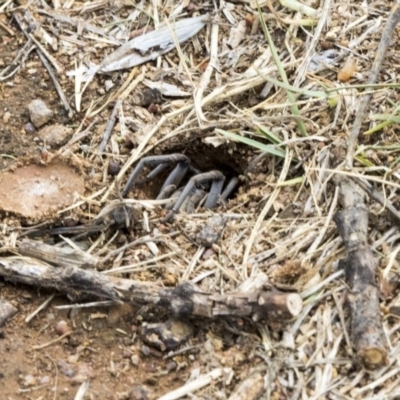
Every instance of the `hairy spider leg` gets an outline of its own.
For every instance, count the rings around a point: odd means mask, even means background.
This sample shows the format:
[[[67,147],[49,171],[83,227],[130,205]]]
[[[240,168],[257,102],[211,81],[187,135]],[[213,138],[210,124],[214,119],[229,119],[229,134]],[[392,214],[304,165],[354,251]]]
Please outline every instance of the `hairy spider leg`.
[[[157,200],[161,200],[169,197],[169,191],[167,188],[174,186],[176,190],[179,185],[187,172],[190,166],[190,160],[186,156],[180,155],[186,158],[176,162],[177,164],[165,181],[162,187],[158,196],[157,195]]]
[[[193,193],[188,197],[188,199],[186,207],[186,212],[190,214],[194,213],[197,207],[207,194],[207,192],[201,189],[197,188],[195,188]]]
[[[230,195],[231,195],[238,185],[239,184],[239,180],[237,177],[233,177],[228,183],[227,185],[220,196],[222,201],[226,201]]]
[[[187,172],[188,171],[194,175],[202,172],[189,163],[187,166],[186,162],[181,161],[177,165],[167,178],[162,187],[157,197],[157,200],[162,200],[170,198],[174,193],[175,200],[177,200],[181,191],[175,195],[174,192],[178,191],[177,190],[178,186]],[[173,201],[172,205],[175,203]]]
[[[205,204],[204,203],[204,208],[208,209],[216,207],[224,185],[225,177],[220,171],[211,171],[207,174],[212,174],[212,182],[209,194],[208,195]]]
[[[141,159],[130,176],[122,192],[122,197],[125,197],[131,189],[145,166],[155,166],[156,168],[148,174],[144,180],[154,179],[159,174],[169,166],[173,164],[178,164],[171,173],[164,184],[163,188],[175,180],[177,181],[182,179],[190,165],[190,161],[189,158],[181,154],[171,154],[169,155],[149,156]]]
[[[212,181],[210,192],[205,203],[204,208],[210,208],[214,207],[217,203],[223,187],[225,176],[219,171],[215,170],[208,172],[193,176],[188,182],[171,211],[167,215],[164,220],[166,222],[170,220],[176,212],[178,212],[183,203],[189,194],[192,193],[192,189],[198,184]]]

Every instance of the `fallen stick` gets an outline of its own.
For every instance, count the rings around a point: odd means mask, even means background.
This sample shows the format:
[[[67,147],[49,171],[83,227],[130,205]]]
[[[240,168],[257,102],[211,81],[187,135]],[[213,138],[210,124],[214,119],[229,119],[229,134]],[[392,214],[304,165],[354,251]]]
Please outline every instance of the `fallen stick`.
[[[389,199],[388,199],[376,190],[375,190],[371,184],[366,181],[360,180],[362,179],[352,178],[368,195],[372,199],[382,205],[391,215],[395,219],[397,224],[400,224],[400,213]]]
[[[41,260],[50,264],[62,267],[68,267],[72,265],[81,268],[90,268],[94,269],[98,268],[100,264],[100,260],[96,257],[83,251],[79,251],[68,247],[63,248],[50,245],[37,241],[27,239],[23,239],[20,244],[18,250],[21,255],[30,257]]]
[[[72,266],[65,268],[58,268],[37,262],[33,259],[18,257],[9,258],[0,258],[0,275],[7,280],[41,287],[57,289],[62,292],[76,296],[82,294],[88,294],[117,301],[129,302],[137,306],[150,305],[161,307],[167,310],[174,316],[179,318],[200,317],[215,319],[221,317],[251,317],[254,321],[265,320],[272,323],[287,321],[298,315],[302,309],[302,299],[297,293],[288,293],[275,290],[254,290],[229,294],[211,294],[202,292],[193,284],[187,281],[173,288],[160,287],[155,284],[114,277],[90,270],[85,270]]]
[[[344,178],[339,181],[342,210],[337,212],[334,219],[347,250],[347,259],[345,269],[346,278],[350,288],[348,299],[351,311],[351,333],[358,360],[366,367],[373,369],[385,365],[387,358],[387,352],[386,339],[384,334],[379,305],[379,291],[375,279],[375,275],[378,264],[367,241],[368,227],[368,208],[365,203],[365,195],[363,191],[354,181]]]

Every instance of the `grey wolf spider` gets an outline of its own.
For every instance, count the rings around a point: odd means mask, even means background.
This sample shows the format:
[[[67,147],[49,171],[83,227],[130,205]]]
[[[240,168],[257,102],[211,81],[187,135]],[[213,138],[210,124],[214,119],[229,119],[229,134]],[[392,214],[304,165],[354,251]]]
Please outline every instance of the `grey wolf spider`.
[[[226,201],[235,189],[239,182],[238,178],[231,179],[224,189],[225,176],[218,169],[203,173],[192,165],[189,158],[182,154],[171,154],[169,155],[150,156],[141,159],[134,169],[121,193],[122,197],[126,196],[135,184],[139,184],[153,179],[168,167],[176,165],[165,181],[157,197],[157,200],[171,199],[172,206],[164,221],[167,222],[181,209],[191,214],[203,198],[207,195],[203,208],[210,209],[215,207],[221,202]],[[145,167],[155,167],[144,179],[138,181],[138,177]],[[193,174],[184,188],[178,189],[181,182],[187,173]],[[209,190],[208,194],[205,193]]]

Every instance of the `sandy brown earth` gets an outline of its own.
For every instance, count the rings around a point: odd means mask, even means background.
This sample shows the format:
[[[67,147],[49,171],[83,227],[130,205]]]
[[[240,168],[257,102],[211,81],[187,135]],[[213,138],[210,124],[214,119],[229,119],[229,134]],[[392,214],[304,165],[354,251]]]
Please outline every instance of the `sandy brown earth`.
[[[265,289],[299,294],[303,302],[301,311],[288,321],[256,321],[250,317],[184,318],[176,332],[186,337],[173,349],[163,347],[145,327],[172,321],[166,307],[155,308],[147,304],[84,304],[106,300],[73,290],[61,292],[43,288],[39,279],[28,285],[14,282],[13,276],[0,277],[0,299],[15,307],[17,312],[0,329],[0,399],[100,399],[121,400],[171,398],[250,400],[261,399],[394,399],[400,396],[398,325],[398,222],[384,201],[366,200],[370,211],[368,242],[378,263],[376,277],[380,293],[378,319],[384,321],[385,361],[373,372],[363,367],[355,354],[348,303],[350,287],[339,261],[347,255],[332,217],[340,207],[334,175],[350,174],[343,166],[348,138],[369,73],[391,5],[384,1],[374,3],[308,2],[309,8],[262,2],[261,16],[266,22],[287,78],[279,72],[266,40],[255,2],[123,1],[12,1],[0,2],[0,259],[42,264],[38,257],[27,259],[20,249],[25,238],[52,246],[54,252],[67,248],[93,258],[98,272],[170,289],[189,280],[202,292],[217,296],[233,292],[253,278],[266,279]],[[369,182],[394,208],[398,208],[398,119],[372,132],[368,130],[398,114],[398,87],[392,87],[400,73],[396,29],[377,82],[388,84],[374,88],[360,136],[352,174]],[[229,179],[239,177],[239,186],[226,202],[211,212],[198,207],[194,214],[179,213],[173,221],[163,220],[168,211],[153,202],[170,170],[134,188],[123,200],[120,194],[132,170],[143,156],[182,153],[202,172],[218,170]],[[179,48],[139,65],[96,75],[83,91],[83,70],[100,63],[124,42],[152,31],[165,18],[172,21],[208,14],[213,16],[194,37],[180,44]],[[32,126],[29,103],[41,98],[53,114],[45,126],[58,125],[59,133],[47,135]],[[226,225],[216,243],[207,250],[197,242],[198,233],[214,214],[226,217]],[[37,50],[33,50],[7,72],[31,34],[50,64],[67,103],[62,100]],[[124,213],[118,224],[102,216],[105,209],[119,201],[138,207],[132,222]],[[167,82],[175,91],[149,98],[148,86]],[[287,87],[295,93],[296,110],[288,99]],[[113,118],[110,136],[101,144]],[[260,151],[267,151],[267,157],[256,158]],[[195,382],[199,388],[184,386]]]

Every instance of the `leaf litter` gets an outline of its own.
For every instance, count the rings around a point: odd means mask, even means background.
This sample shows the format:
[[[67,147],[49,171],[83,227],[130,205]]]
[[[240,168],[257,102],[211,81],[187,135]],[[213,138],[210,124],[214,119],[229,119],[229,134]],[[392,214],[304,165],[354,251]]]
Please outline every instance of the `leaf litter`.
[[[352,155],[348,153],[347,141],[362,97],[367,93],[369,113],[392,115],[399,102],[395,77],[399,76],[396,43],[387,51],[378,81],[371,82],[370,73],[386,21],[393,14],[388,3],[343,3],[331,1],[310,4],[260,2],[260,13],[256,1],[221,2],[217,11],[212,3],[156,1],[150,3],[60,1],[6,2],[0,6],[3,57],[0,77],[5,84],[1,100],[3,108],[25,83],[25,73],[33,77],[42,89],[20,93],[3,128],[5,137],[10,137],[2,152],[3,168],[13,168],[13,159],[34,155],[43,163],[36,138],[19,134],[28,117],[20,110],[45,89],[56,113],[54,122],[72,126],[74,132],[65,146],[46,149],[52,155],[74,158],[85,179],[85,190],[69,204],[58,208],[50,218],[30,227],[14,213],[5,213],[2,222],[2,248],[4,256],[17,255],[25,233],[36,231],[39,239],[45,235],[41,229],[93,221],[118,199],[118,193],[137,161],[149,154],[188,152],[195,163],[209,169],[226,164],[243,182],[235,196],[218,211],[199,210],[194,214],[179,213],[171,225],[160,223],[164,212],[154,199],[157,182],[136,189],[125,204],[135,204],[141,217],[133,228],[87,238],[61,237],[51,244],[95,256],[103,273],[172,287],[185,280],[195,282],[203,292],[224,294],[236,291],[241,284],[257,278],[265,284],[298,291],[304,302],[301,313],[283,327],[241,319],[196,325],[197,333],[179,353],[169,354],[176,366],[168,365],[160,355],[142,347],[135,336],[142,317],[158,321],[161,317],[139,309],[131,323],[115,325],[123,340],[113,336],[113,351],[125,355],[115,359],[101,347],[91,350],[81,334],[71,332],[63,345],[77,348],[68,355],[90,360],[89,354],[98,351],[108,354],[106,375],[93,375],[93,366],[76,360],[77,377],[70,391],[81,397],[100,394],[101,378],[118,388],[102,398],[126,398],[138,388],[126,376],[137,373],[136,381],[151,398],[181,398],[191,393],[204,398],[243,398],[243,387],[260,388],[247,393],[248,398],[303,399],[387,399],[399,397],[398,386],[398,230],[395,211],[398,207],[398,141],[396,124],[386,125],[366,136],[378,123],[366,113]],[[355,357],[349,324],[348,291],[340,261],[346,254],[332,217],[340,207],[333,178],[340,174],[358,181],[369,195],[370,224],[368,242],[379,261],[378,275],[382,289],[380,304],[389,352],[386,365],[372,372],[362,368]],[[215,212],[228,220],[216,245],[206,251],[196,244],[195,237]],[[52,380],[50,384],[37,372],[33,379],[9,379],[8,384],[22,395],[33,392],[40,396],[52,387],[55,395],[63,390]],[[144,106],[133,100],[147,86],[164,94],[159,104]],[[100,313],[91,319],[74,315],[86,332],[106,333]],[[24,315],[29,314],[27,306],[20,304],[20,313],[9,323],[6,334],[14,327],[25,329]],[[110,160],[121,166],[115,175],[107,175]],[[56,92],[46,74],[53,69],[52,78],[60,86]],[[70,383],[64,370],[60,376],[64,390]],[[41,323],[26,327],[34,338]],[[265,39],[261,18],[265,21],[271,41]],[[48,376],[55,374],[54,365],[47,361]],[[27,288],[20,289],[24,296],[32,296]],[[123,329],[133,329],[132,339]],[[345,168],[351,156],[352,170]],[[258,157],[259,151],[268,151],[266,156]],[[212,158],[210,146],[217,148]],[[61,350],[56,357],[67,357]],[[43,70],[43,58],[49,61]],[[54,305],[67,302],[56,299]],[[339,72],[347,76],[338,80]]]

